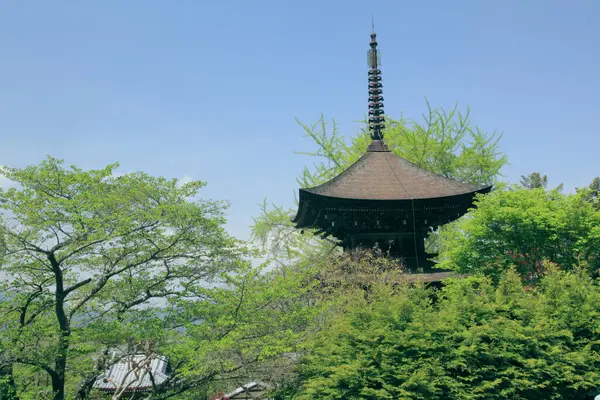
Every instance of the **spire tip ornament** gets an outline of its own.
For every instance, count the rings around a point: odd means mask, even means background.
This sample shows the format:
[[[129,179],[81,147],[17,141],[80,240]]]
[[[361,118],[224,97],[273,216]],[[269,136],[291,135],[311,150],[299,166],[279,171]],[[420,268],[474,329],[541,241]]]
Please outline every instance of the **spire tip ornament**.
[[[377,47],[376,34],[374,30],[374,20],[372,20],[372,29],[370,45],[371,48],[368,52],[368,65],[371,69],[368,71],[369,101],[368,106],[369,110],[368,113],[369,117],[368,122],[372,140],[383,140],[383,129],[385,128],[384,109],[383,111],[382,80],[381,71],[379,67],[381,63],[380,56]]]

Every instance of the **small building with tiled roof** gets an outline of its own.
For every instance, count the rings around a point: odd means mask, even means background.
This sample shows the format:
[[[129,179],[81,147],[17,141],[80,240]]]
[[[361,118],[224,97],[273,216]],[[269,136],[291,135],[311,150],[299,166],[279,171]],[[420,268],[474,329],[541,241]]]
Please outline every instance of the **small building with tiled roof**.
[[[160,385],[168,379],[169,375],[169,369],[168,360],[162,356],[154,355],[150,356],[141,354],[125,356],[110,366],[95,382],[93,388],[101,392],[112,395],[116,392],[125,394],[125,397],[130,396],[136,393],[145,392],[151,390],[154,385]]]

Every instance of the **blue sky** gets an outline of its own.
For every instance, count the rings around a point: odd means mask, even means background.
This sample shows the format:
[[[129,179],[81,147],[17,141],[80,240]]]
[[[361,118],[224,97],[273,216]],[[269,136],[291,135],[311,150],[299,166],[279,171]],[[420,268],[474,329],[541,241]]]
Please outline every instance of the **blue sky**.
[[[206,180],[205,197],[231,201],[228,228],[238,237],[247,238],[252,217],[258,214],[257,204],[265,197],[277,204],[291,205],[296,187],[295,178],[307,159],[292,152],[312,149],[294,118],[314,123],[321,114],[336,119],[345,135],[354,135],[366,110],[366,57],[373,14],[383,59],[385,108],[388,115],[418,118],[425,110],[425,97],[433,106],[450,107],[456,102],[472,108],[472,120],[484,130],[505,132],[500,145],[512,164],[504,169],[505,178],[516,183],[520,176],[537,170],[549,175],[551,186],[563,182],[567,190],[585,185],[600,173],[598,119],[600,112],[600,2],[595,0],[463,1],[214,1],[161,1],[141,0],[89,2],[41,1],[5,1],[0,8],[0,164],[19,166],[37,163],[48,154],[84,168],[98,168],[118,160],[122,172],[141,170],[154,175]]]

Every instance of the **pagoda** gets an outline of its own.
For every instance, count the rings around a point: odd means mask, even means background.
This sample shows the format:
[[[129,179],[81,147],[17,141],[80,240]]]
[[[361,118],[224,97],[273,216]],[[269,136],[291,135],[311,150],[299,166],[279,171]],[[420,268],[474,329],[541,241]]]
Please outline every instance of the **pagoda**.
[[[464,215],[472,206],[476,193],[488,193],[492,186],[476,186],[444,177],[425,170],[393,153],[385,143],[383,131],[385,126],[382,90],[382,76],[375,32],[373,30],[368,53],[368,86],[369,90],[368,123],[372,141],[361,158],[336,177],[319,186],[299,189],[299,205],[297,214],[293,220],[298,229],[315,229],[320,236],[334,238],[345,251],[362,248],[372,248],[376,246],[391,257],[400,258],[410,271],[432,272],[434,264],[430,259],[433,255],[425,252],[425,238],[429,232]]]

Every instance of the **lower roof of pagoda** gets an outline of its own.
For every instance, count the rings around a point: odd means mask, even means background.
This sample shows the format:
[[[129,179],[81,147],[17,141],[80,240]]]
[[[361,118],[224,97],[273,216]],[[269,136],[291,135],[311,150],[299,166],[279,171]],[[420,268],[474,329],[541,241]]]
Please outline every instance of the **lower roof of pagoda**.
[[[476,186],[451,179],[430,172],[396,155],[388,149],[386,145],[380,141],[375,140],[369,147],[368,151],[357,161],[339,175],[324,184],[311,188],[300,189],[300,193],[305,192],[336,199],[377,200],[411,200],[430,199],[468,194],[491,188],[491,186]]]

